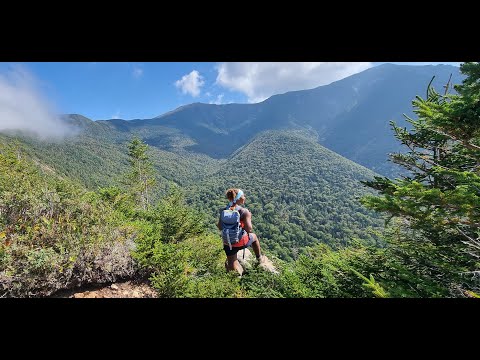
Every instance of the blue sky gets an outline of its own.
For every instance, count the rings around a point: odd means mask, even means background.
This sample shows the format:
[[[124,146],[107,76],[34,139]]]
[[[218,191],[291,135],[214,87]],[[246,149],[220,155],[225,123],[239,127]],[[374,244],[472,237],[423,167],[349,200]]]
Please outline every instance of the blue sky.
[[[326,63],[272,63],[152,62],[139,63],[123,62],[112,63],[102,62],[33,62],[31,63],[0,63],[0,130],[35,126],[39,129],[47,127],[54,129],[53,123],[47,121],[53,114],[74,113],[83,115],[93,120],[118,118],[127,120],[152,118],[186,104],[197,102],[222,104],[229,103],[250,103],[262,101],[272,95],[289,91],[312,88],[327,84],[379,64],[374,62]],[[36,114],[35,125],[31,121],[31,113]],[[430,63],[398,63],[422,65]],[[461,63],[447,63],[457,66]]]

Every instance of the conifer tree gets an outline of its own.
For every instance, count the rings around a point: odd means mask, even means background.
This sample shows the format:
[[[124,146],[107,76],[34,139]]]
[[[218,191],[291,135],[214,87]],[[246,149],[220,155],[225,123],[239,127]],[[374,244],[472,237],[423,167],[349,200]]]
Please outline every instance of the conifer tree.
[[[148,145],[142,142],[138,137],[134,137],[128,145],[129,162],[131,166],[131,170],[127,177],[128,178],[128,182],[135,197],[138,201],[143,210],[147,210],[150,204],[150,200],[149,196],[151,188],[155,185],[156,181],[154,175],[154,169],[147,153]]]
[[[447,295],[456,296],[467,295],[466,289],[478,290],[480,275],[478,260],[480,256],[480,63],[465,63],[459,68],[466,77],[462,84],[454,87],[458,94],[449,94],[450,83],[446,85],[443,95],[434,90],[430,82],[428,86],[426,100],[418,96],[412,102],[417,119],[413,119],[404,115],[412,126],[410,130],[397,126],[392,120],[391,125],[398,140],[408,148],[408,152],[391,154],[391,160],[409,170],[409,175],[393,180],[383,177],[375,177],[374,181],[362,182],[366,185],[379,191],[380,196],[369,196],[363,199],[363,203],[369,208],[389,214],[391,218],[399,218],[403,228],[408,230],[412,236],[399,236],[402,240],[394,244],[398,253],[402,253],[404,263],[419,274],[429,273],[429,280],[447,290]]]

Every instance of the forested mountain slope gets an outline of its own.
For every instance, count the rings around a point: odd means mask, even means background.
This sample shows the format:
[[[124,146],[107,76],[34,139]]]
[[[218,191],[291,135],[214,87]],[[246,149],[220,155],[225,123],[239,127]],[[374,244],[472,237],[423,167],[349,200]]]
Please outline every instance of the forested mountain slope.
[[[72,125],[77,131],[74,135],[58,140],[41,140],[28,136],[16,136],[0,134],[0,141],[6,144],[16,140],[23,144],[27,153],[44,165],[48,167],[58,175],[76,180],[88,188],[93,189],[118,184],[122,181],[128,168],[127,144],[135,135],[142,136],[138,133],[117,131],[106,123],[93,121],[80,115],[73,114],[64,116],[65,121]],[[149,150],[150,157],[157,171],[157,177],[161,185],[170,180],[180,185],[202,177],[207,168],[218,161],[201,154],[193,154],[182,151],[175,152],[163,150],[151,146]]]
[[[367,228],[371,226],[381,226],[382,222],[371,212],[367,210],[358,202],[358,198],[369,192],[360,184],[360,180],[373,179],[374,173],[325,148],[302,134],[289,131],[270,131],[259,135],[251,142],[237,152],[216,171],[204,180],[189,187],[187,199],[191,204],[210,215],[212,230],[215,226],[219,209],[226,205],[225,192],[229,187],[239,187],[246,192],[246,206],[252,211],[254,229],[265,246],[281,258],[290,259],[297,256],[302,247],[320,242],[334,246],[345,245],[354,237],[360,237],[367,241],[375,241]]]
[[[308,90],[294,91],[272,96],[263,102],[255,104],[225,104],[221,105],[197,103],[186,105],[152,119],[97,121],[121,133],[139,133],[146,142],[161,149],[175,151],[182,149],[195,153],[202,153],[214,158],[226,158],[261,131],[273,129],[303,129],[315,132],[320,144],[346,157],[379,173],[387,175],[395,174],[397,168],[387,161],[387,154],[397,150],[399,146],[392,134],[389,124],[389,120],[396,120],[401,126],[406,125],[402,116],[403,112],[411,115],[411,101],[418,95],[425,95],[427,85],[435,75],[433,85],[440,90],[448,81],[451,74],[453,84],[460,83],[462,78],[458,68],[446,65],[428,66],[415,66],[383,64],[327,85]]]

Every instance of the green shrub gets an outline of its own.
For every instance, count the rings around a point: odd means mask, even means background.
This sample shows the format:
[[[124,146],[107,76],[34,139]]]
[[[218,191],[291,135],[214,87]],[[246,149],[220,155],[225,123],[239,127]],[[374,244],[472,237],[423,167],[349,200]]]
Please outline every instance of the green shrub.
[[[0,150],[0,296],[48,296],[57,290],[92,282],[101,283],[132,275],[135,271],[133,261],[130,255],[133,244],[134,229],[130,226],[120,224],[118,213],[95,192],[87,192],[76,184],[64,179],[59,179],[50,173],[46,174],[36,165],[24,156],[18,147],[4,146]]]

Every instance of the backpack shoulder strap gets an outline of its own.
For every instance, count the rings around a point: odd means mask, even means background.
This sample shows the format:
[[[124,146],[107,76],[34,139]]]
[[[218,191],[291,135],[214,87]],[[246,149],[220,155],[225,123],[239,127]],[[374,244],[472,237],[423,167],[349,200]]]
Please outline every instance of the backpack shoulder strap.
[[[237,205],[236,210],[239,212],[240,216],[240,222],[243,224],[242,218],[244,214],[247,209]],[[249,234],[245,231],[244,229],[245,233]],[[243,230],[243,227],[242,228]]]

